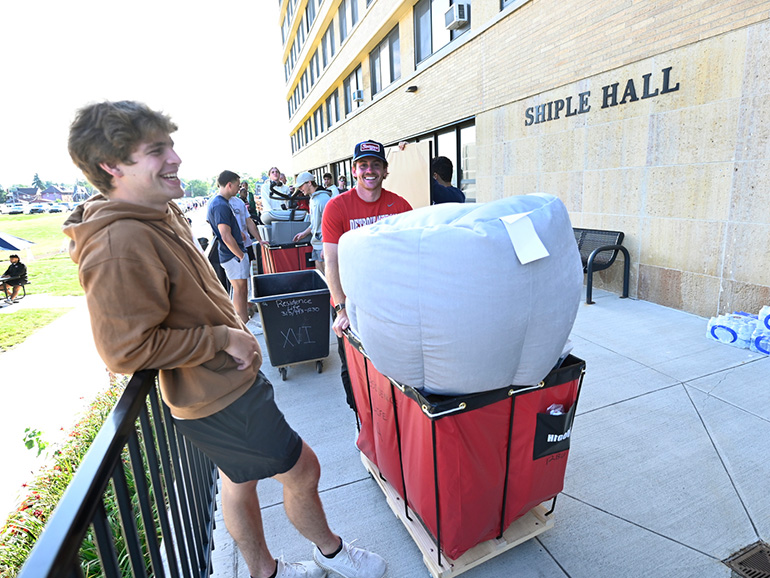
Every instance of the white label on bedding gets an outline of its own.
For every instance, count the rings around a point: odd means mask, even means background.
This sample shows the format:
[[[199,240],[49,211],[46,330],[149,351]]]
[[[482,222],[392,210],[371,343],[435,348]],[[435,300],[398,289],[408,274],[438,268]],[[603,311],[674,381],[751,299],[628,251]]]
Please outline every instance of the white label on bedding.
[[[519,261],[523,265],[545,257],[549,257],[549,253],[539,237],[532,222],[527,215],[531,214],[529,212],[506,216],[499,218],[505,226]]]

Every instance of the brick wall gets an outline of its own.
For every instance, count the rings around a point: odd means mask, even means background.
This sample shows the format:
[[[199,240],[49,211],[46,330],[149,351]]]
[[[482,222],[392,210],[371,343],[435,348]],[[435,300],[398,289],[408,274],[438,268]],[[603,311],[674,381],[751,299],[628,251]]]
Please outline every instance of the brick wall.
[[[350,156],[354,142],[369,138],[391,142],[475,115],[477,130],[477,200],[536,191],[557,193],[569,207],[575,225],[624,230],[632,257],[632,295],[706,316],[739,309],[753,310],[770,302],[770,263],[765,246],[770,233],[766,183],[770,181],[770,88],[770,32],[767,1],[751,0],[586,1],[578,5],[557,0],[529,0],[513,11],[500,13],[488,7],[497,2],[475,2],[472,29],[413,70],[412,0],[403,3],[375,0],[312,96],[321,99],[339,84],[356,63],[364,64],[368,105],[294,156],[294,172]],[[368,52],[396,22],[400,25],[402,79],[369,103]],[[526,109],[590,91],[590,112],[525,127]],[[645,75],[649,75],[650,90],[659,89],[664,69],[670,67],[670,82],[681,84],[678,91],[602,109],[602,88],[617,82],[620,101],[631,78],[640,98]],[[620,266],[601,273],[596,285],[620,292]],[[405,93],[408,85],[418,85],[417,93]],[[302,109],[309,113],[315,106],[305,102]]]

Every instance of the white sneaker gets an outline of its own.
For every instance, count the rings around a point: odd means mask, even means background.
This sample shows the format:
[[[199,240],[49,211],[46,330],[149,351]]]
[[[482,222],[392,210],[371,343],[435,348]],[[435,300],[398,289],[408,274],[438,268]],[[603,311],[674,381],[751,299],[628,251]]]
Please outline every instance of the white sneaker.
[[[277,567],[276,578],[326,578],[327,572],[312,562],[300,562],[292,563],[284,561],[282,557],[277,560]]]
[[[344,578],[381,578],[385,574],[387,567],[385,560],[379,555],[357,547],[343,541],[341,551],[333,558],[328,558],[321,553],[317,546],[313,550],[313,558],[316,564],[329,571],[338,574]]]

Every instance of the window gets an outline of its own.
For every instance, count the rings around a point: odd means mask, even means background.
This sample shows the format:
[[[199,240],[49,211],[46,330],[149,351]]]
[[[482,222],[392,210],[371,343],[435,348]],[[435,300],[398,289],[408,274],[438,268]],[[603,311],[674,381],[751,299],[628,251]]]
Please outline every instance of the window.
[[[330,128],[340,120],[339,107],[338,91],[336,89],[326,100],[327,123],[327,127]]]
[[[316,50],[311,58],[310,63],[310,74],[311,88],[315,83],[320,76],[319,57],[318,50]]]
[[[315,4],[316,4],[315,0],[308,0],[305,12],[305,18],[308,28],[308,32],[312,25],[316,15]]]
[[[347,4],[346,0],[343,0],[338,9],[338,21],[340,41],[342,44],[347,36]]]
[[[433,155],[447,157],[452,161],[454,169],[451,182],[466,194],[466,203],[475,202],[476,188],[476,169],[477,165],[476,150],[476,139],[475,120],[470,120],[445,128],[440,132],[430,132],[417,136],[416,141],[429,140],[433,143]]]
[[[445,14],[450,5],[448,0],[420,0],[414,7],[415,51],[416,64],[422,61],[448,43],[451,38],[450,31],[445,28]]]
[[[460,182],[458,186],[466,194],[466,202],[475,202],[476,188],[476,169],[477,165],[476,148],[476,135],[475,124],[471,124],[460,128],[459,150],[460,152],[459,174]]]
[[[282,42],[284,46],[286,43],[289,31],[289,21],[288,17],[285,17],[282,23],[281,33],[282,35]]]
[[[400,48],[399,41],[398,26],[396,26],[388,35],[370,54],[371,82],[371,88],[372,96],[379,92],[392,82],[400,77]]]
[[[301,20],[297,30],[298,42],[298,52],[304,44],[306,36],[305,20],[304,15]]]
[[[316,135],[322,134],[325,130],[324,123],[323,106],[321,105],[315,110],[313,115],[314,123],[314,128]]]
[[[358,13],[358,0],[342,0],[338,10],[338,17],[340,36],[340,44],[344,41],[347,36],[349,31],[357,24],[359,18]]]
[[[362,89],[362,76],[361,67],[360,65],[343,81],[343,88],[345,104],[345,115],[347,116],[360,106],[361,106],[361,101],[354,100],[354,93]]]
[[[322,38],[322,48],[323,68],[326,68],[335,54],[336,47],[335,46],[335,41],[333,23],[331,23]]]

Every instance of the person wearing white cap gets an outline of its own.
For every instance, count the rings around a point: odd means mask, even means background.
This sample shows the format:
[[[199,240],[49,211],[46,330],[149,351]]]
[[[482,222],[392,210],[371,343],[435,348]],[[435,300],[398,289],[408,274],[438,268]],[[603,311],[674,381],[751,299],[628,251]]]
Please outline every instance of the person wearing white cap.
[[[295,235],[294,242],[298,242],[309,235],[311,239],[312,251],[311,260],[315,262],[316,269],[324,274],[323,246],[321,225],[324,208],[332,195],[330,191],[321,187],[316,183],[315,178],[310,172],[302,172],[297,177],[295,183],[295,191],[299,191],[301,195],[309,197],[310,211],[310,224],[307,229]]]

